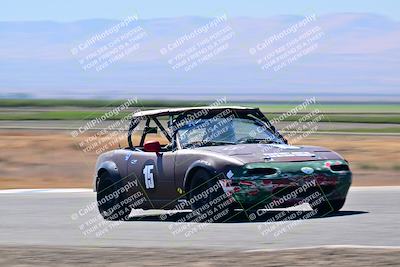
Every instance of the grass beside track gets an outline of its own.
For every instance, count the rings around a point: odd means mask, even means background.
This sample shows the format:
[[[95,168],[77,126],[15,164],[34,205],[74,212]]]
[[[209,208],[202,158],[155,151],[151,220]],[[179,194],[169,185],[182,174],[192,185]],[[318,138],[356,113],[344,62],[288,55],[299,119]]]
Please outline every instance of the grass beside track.
[[[128,100],[114,100],[92,99],[0,99],[0,107],[16,108],[23,107],[53,107],[57,108],[64,107],[95,107],[99,108],[110,107],[116,107],[126,102]],[[384,104],[380,103],[339,103],[317,102],[316,104],[312,104],[308,107],[313,109],[317,108],[326,113],[340,112],[349,113],[400,113],[400,107],[399,103],[388,103]],[[231,101],[226,98],[226,104],[220,103],[223,105],[238,105],[243,106],[258,107],[265,112],[279,113],[286,112],[300,104],[302,102],[286,101],[265,101],[249,102]],[[209,105],[217,101],[178,100],[174,101],[150,100],[138,100],[136,107],[147,108],[180,107],[203,106]]]
[[[39,112],[35,111],[21,112],[0,112],[0,120],[90,120],[101,117],[106,112],[98,111],[76,111],[65,110],[61,111],[45,111]],[[320,122],[333,122],[356,123],[369,123],[392,124],[400,124],[400,115],[388,114],[322,114],[324,115]],[[130,112],[121,112],[116,115],[110,117],[107,119],[113,120],[120,119],[130,115]],[[284,118],[283,121],[296,121],[300,119],[302,115],[295,115]],[[279,117],[282,113],[266,113],[266,115],[270,120],[274,118]]]

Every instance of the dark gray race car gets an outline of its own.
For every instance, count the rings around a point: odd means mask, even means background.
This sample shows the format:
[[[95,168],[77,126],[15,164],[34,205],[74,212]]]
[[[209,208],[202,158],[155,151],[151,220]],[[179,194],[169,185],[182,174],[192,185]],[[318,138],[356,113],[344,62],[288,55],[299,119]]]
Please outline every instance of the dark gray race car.
[[[348,162],[336,153],[325,148],[312,146],[291,146],[262,113],[259,109],[239,107],[195,107],[144,111],[133,114],[128,133],[128,147],[114,150],[101,154],[97,160],[94,184],[99,210],[103,217],[110,220],[126,220],[132,209],[192,209],[197,215],[220,211],[227,216],[231,215],[235,209],[250,210],[292,206],[308,202],[320,215],[339,210],[343,205],[352,180]],[[162,133],[167,143],[160,144],[159,139],[150,137],[156,133]],[[135,146],[134,138],[140,138]],[[138,129],[143,133],[139,136]]]

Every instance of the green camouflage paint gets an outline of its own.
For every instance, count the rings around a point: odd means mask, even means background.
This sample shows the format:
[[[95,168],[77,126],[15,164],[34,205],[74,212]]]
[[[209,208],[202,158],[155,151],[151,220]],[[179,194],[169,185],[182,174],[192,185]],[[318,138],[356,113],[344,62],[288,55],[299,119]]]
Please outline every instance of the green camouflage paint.
[[[225,192],[231,195],[239,203],[245,205],[251,205],[259,203],[266,204],[285,194],[293,191],[301,187],[306,187],[305,192],[302,192],[292,199],[295,202],[305,198],[305,195],[318,191],[329,200],[343,198],[345,198],[351,183],[352,175],[350,170],[336,171],[331,170],[331,166],[338,165],[349,165],[345,160],[323,160],[321,161],[291,162],[271,162],[249,163],[243,169],[232,170],[233,175],[230,179],[226,179],[222,181]],[[276,174],[268,175],[247,175],[249,170],[259,168],[273,168],[277,170]]]

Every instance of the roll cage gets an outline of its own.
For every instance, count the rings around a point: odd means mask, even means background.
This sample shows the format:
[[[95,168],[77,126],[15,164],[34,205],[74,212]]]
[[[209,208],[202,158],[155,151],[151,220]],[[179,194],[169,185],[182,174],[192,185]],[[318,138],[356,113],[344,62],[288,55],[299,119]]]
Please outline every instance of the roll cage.
[[[270,122],[258,108],[232,107],[198,107],[194,108],[187,108],[167,109],[143,111],[134,113],[130,122],[128,133],[128,148],[135,149],[132,142],[132,134],[141,122],[145,120],[145,125],[139,143],[139,147],[143,147],[146,136],[150,133],[154,133],[154,127],[149,127],[152,120],[157,126],[156,128],[160,130],[164,136],[170,143],[171,149],[176,148],[176,131],[183,125],[195,119],[205,119],[213,117],[222,112],[228,110],[233,113],[236,118],[242,118],[256,120],[260,121],[266,125],[273,134],[287,144],[287,140],[282,136]],[[168,116],[168,129],[165,128],[158,118]]]

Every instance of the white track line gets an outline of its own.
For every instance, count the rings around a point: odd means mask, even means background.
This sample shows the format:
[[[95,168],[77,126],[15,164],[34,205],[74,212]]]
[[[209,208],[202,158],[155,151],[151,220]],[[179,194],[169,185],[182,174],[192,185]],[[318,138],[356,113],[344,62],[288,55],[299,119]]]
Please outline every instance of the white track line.
[[[379,246],[359,245],[322,245],[318,246],[314,246],[296,247],[287,248],[269,249],[260,249],[248,250],[242,251],[246,253],[262,252],[266,252],[283,251],[292,250],[313,249],[339,249],[344,248],[365,249],[392,249],[396,250],[400,249],[400,246]]]
[[[40,193],[78,193],[89,192],[93,192],[93,189],[87,188],[54,188],[52,189],[12,189],[0,190],[0,194],[21,194]]]
[[[350,191],[365,191],[376,190],[374,191],[381,190],[399,190],[400,188],[400,186],[357,186],[355,187],[351,186],[350,189]]]

